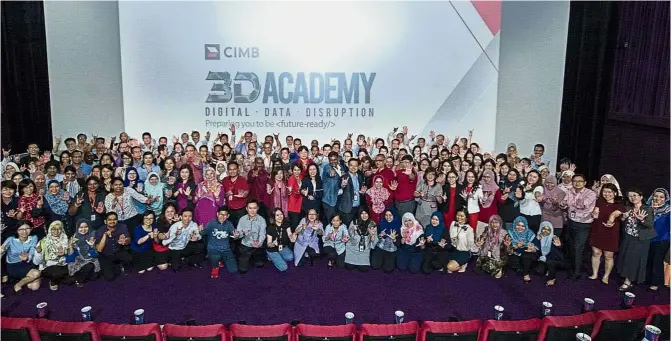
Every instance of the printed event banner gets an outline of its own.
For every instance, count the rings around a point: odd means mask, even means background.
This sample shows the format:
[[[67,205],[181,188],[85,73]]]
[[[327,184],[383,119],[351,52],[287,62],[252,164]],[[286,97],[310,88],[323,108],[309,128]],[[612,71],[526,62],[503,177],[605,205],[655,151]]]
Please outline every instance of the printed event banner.
[[[273,133],[319,139],[323,144],[331,138],[342,139],[349,132],[374,137],[385,137],[395,127],[409,126],[411,135],[420,134],[426,137],[431,129],[452,138],[466,135],[470,128],[483,148],[493,148],[496,114],[500,17],[500,2],[477,2],[151,2],[119,1],[119,11],[125,129],[135,137],[146,131],[166,137],[193,130],[230,133],[227,129],[234,123],[240,132],[251,130],[261,136]]]

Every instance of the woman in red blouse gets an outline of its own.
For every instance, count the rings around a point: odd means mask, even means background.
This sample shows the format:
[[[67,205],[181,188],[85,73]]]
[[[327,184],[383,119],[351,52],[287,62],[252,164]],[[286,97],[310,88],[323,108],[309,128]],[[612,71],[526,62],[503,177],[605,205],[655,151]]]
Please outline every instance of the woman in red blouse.
[[[290,221],[292,229],[292,231],[296,229],[301,219],[302,195],[300,191],[303,176],[302,175],[302,169],[301,165],[297,162],[291,166],[291,176],[289,177],[287,186],[289,191],[288,208],[287,208]]]
[[[39,194],[33,181],[29,179],[24,179],[20,181],[18,189],[19,189],[20,197],[18,201],[18,208],[17,219],[22,220],[22,219],[31,223],[32,227],[31,235],[37,235],[40,239],[46,235],[46,231],[44,226],[45,222],[44,216],[33,217],[32,214],[33,209],[38,208],[42,208],[43,204],[44,204],[43,197]]]

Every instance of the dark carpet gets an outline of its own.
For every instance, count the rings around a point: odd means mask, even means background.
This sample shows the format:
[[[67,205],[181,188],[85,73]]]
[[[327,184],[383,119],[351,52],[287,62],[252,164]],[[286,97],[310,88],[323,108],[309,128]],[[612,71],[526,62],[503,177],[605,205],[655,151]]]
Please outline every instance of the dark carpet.
[[[47,302],[51,320],[80,321],[80,307],[88,305],[93,307],[94,320],[98,322],[131,323],[133,311],[142,307],[146,312],[145,322],[182,323],[189,319],[195,319],[197,324],[230,323],[244,321],[250,324],[275,324],[297,320],[313,324],[340,324],[344,322],[344,314],[349,311],[355,312],[355,323],[393,323],[395,310],[404,310],[407,320],[424,320],[447,321],[452,315],[462,319],[488,319],[492,317],[493,306],[499,304],[505,307],[506,319],[519,319],[539,317],[542,301],[549,301],[555,306],[554,315],[571,315],[580,313],[583,297],[594,298],[596,309],[618,309],[623,295],[615,290],[620,281],[613,276],[608,287],[597,280],[564,281],[565,273],[559,272],[555,287],[545,287],[543,278],[532,276],[532,283],[524,284],[521,277],[510,271],[499,281],[488,276],[474,274],[470,266],[466,273],[415,275],[396,271],[389,275],[376,270],[365,273],[343,269],[327,270],[324,260],[320,260],[312,267],[295,268],[291,266],[286,273],[278,273],[271,265],[261,269],[253,269],[245,275],[226,273],[224,268],[218,279],[209,279],[210,268],[196,269],[175,273],[171,270],[125,275],[110,283],[101,279],[87,284],[82,288],[63,286],[56,292],[50,291],[44,279],[39,291],[17,296],[10,294],[11,286],[5,286],[3,291],[7,296],[2,302],[2,316],[35,317],[37,303]],[[636,294],[635,305],[669,304],[669,290],[662,288],[656,293],[646,292],[642,284],[631,291]]]

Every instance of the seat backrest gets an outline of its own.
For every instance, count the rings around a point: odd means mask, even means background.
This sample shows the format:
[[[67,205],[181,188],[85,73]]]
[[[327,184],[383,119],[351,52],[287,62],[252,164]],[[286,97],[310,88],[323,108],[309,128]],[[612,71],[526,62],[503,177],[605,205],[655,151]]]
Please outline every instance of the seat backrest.
[[[93,322],[66,322],[43,319],[37,319],[35,322],[36,327],[42,341],[100,341],[100,338],[97,332],[97,325]]]
[[[423,341],[477,341],[482,324],[481,320],[469,320],[471,321],[451,322],[439,322],[427,321],[423,323],[420,329],[418,340]]]
[[[419,329],[419,324],[415,321],[398,324],[362,324],[359,334],[359,341],[379,341],[384,340],[407,341],[413,341],[417,340]]]
[[[649,312],[649,316],[646,320],[646,325],[653,325],[661,329],[660,340],[667,340],[671,338],[669,329],[671,324],[670,313],[671,315],[671,306],[667,304],[668,305],[653,305],[648,307]]]
[[[489,320],[484,323],[479,335],[479,341],[536,341],[538,335],[541,322],[540,319],[527,319],[529,320],[511,321]]]
[[[262,341],[293,341],[291,324],[284,324],[264,326],[245,325],[239,324],[234,324],[230,326],[228,336],[229,334],[229,341],[243,341],[247,340]]]
[[[574,341],[577,333],[584,333],[588,335],[592,333],[596,319],[596,314],[592,312],[591,312],[570,316],[548,316],[542,319],[538,340],[541,341],[558,341],[565,340]]]
[[[227,341],[227,332],[224,325],[220,324],[201,326],[190,326],[170,324],[165,324],[162,329],[165,341],[186,341],[190,340],[207,341]]]
[[[295,341],[355,341],[354,339],[356,335],[356,326],[351,323],[350,324],[333,326],[324,326],[305,324],[298,324],[295,329],[294,332]]]
[[[630,309],[616,310],[604,310],[596,312],[596,321],[594,329],[592,333],[592,339],[596,341],[600,340],[605,341],[615,340],[622,341],[638,341],[642,336],[642,331],[649,313],[647,307],[634,307]]]
[[[5,340],[28,341],[40,341],[39,333],[34,323],[34,319],[28,318],[20,318],[2,317],[0,320],[0,339]]]
[[[159,324],[155,323],[138,325],[124,324],[119,325],[106,323],[101,323],[97,325],[98,327],[98,333],[102,341],[163,341],[163,336]]]

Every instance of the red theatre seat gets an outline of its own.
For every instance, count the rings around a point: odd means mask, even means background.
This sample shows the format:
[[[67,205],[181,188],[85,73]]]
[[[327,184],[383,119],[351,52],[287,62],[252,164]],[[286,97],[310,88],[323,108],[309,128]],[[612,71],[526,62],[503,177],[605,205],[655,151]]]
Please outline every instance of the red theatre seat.
[[[527,319],[529,320],[511,321],[507,321],[489,320],[485,322],[479,336],[479,341],[536,341],[538,336],[539,330],[541,323],[541,319]]]
[[[34,319],[26,318],[18,318],[2,317],[0,320],[0,339],[4,340],[23,341],[40,341],[40,336],[34,323]]]
[[[201,326],[189,326],[169,324],[165,324],[162,329],[166,341],[185,341],[189,340],[208,341],[228,341],[227,334],[224,325],[220,324]]]
[[[298,341],[316,341],[331,340],[350,341],[354,341],[354,337],[356,336],[356,326],[350,323],[346,325],[330,326],[322,326],[306,324],[298,324],[294,330],[295,340]]]
[[[417,322],[413,321],[407,323],[397,324],[363,324],[359,332],[359,341],[375,341],[388,340],[392,339],[396,341],[412,341],[416,340],[419,332],[419,326]]]
[[[469,320],[471,321],[455,322],[436,322],[428,321],[423,323],[419,333],[418,341],[422,341],[473,341],[477,341],[480,328],[482,327],[482,322],[479,320]]]
[[[660,336],[660,340],[666,340],[670,339],[670,334],[669,329],[671,324],[670,317],[671,305],[653,305],[648,307],[649,312],[649,316],[646,320],[646,325],[650,324],[656,326],[661,329],[662,332]]]
[[[589,335],[592,333],[596,319],[596,314],[593,312],[588,312],[583,314],[571,316],[548,316],[542,319],[540,331],[538,338],[539,341],[575,341],[577,333],[583,333]]]
[[[613,340],[624,341],[639,341],[642,337],[642,331],[649,313],[647,307],[635,307],[630,309],[616,310],[604,310],[596,312],[596,321],[594,329],[591,336],[594,341],[609,341]]]
[[[97,331],[97,325],[93,322],[65,322],[42,319],[38,319],[34,322],[42,341],[101,341]]]
[[[231,324],[229,332],[229,337],[231,341],[255,340],[272,341],[292,341],[292,328],[290,324],[284,324],[265,326],[259,326],[236,324]]]
[[[156,323],[137,325],[123,324],[121,325],[105,323],[100,323],[98,326],[98,333],[102,341],[163,341],[163,338],[160,326]]]

